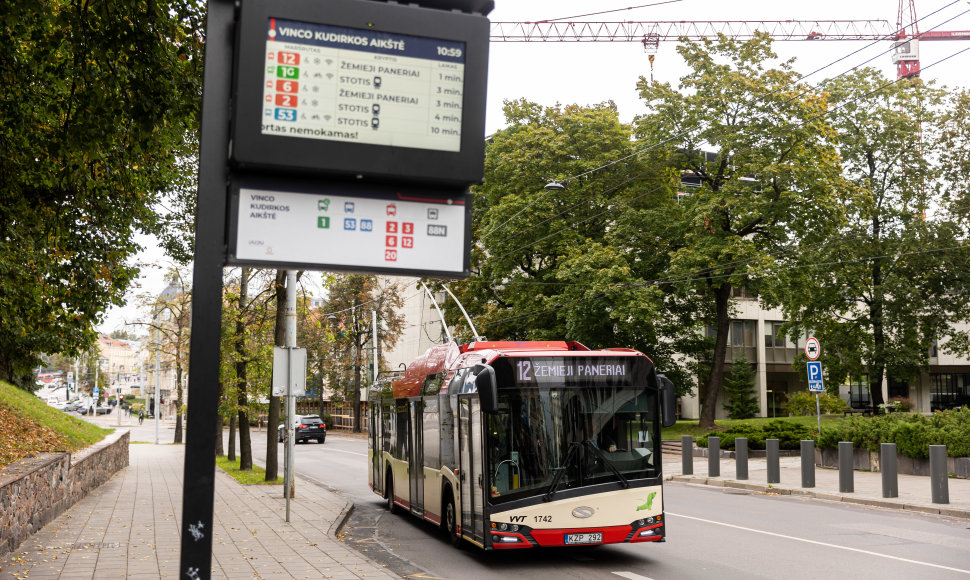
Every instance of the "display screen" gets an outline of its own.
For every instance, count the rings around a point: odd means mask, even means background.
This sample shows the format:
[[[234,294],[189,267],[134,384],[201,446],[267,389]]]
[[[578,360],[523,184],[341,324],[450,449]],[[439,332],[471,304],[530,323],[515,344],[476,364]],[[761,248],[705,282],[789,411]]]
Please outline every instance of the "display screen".
[[[265,63],[261,133],[267,135],[455,152],[461,149],[462,119],[466,48],[463,42],[432,39],[415,36],[274,18],[269,18],[266,24]]]
[[[513,385],[517,387],[539,387],[548,386],[581,387],[644,385],[648,369],[644,365],[647,359],[643,357],[625,356],[621,357],[607,356],[575,356],[561,357],[552,356],[548,357],[517,357],[495,362],[496,373],[500,376],[500,385]]]

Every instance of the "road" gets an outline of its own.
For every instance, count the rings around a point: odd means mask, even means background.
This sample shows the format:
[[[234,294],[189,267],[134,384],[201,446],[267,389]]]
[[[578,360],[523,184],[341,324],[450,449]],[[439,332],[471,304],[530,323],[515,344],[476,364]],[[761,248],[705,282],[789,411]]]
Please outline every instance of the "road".
[[[970,578],[970,531],[966,520],[908,512],[702,486],[668,483],[665,488],[668,539],[666,543],[484,553],[474,549],[454,550],[436,528],[411,516],[388,516],[381,499],[367,488],[366,440],[331,432],[325,444],[308,443],[296,446],[296,473],[342,494],[355,503],[355,510],[344,530],[346,542],[403,576],[459,579],[509,577],[537,579],[653,579],[711,578],[726,579],[801,579],[851,576],[853,580],[906,578],[911,579]],[[265,455],[265,434],[253,432],[254,459],[258,464]]]

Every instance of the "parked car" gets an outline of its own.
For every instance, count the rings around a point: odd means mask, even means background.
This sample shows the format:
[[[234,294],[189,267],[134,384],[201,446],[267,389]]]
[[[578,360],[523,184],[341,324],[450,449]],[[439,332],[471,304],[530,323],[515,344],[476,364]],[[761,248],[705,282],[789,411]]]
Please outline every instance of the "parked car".
[[[105,405],[95,407],[95,414],[99,415],[106,414],[111,414],[113,407]]]
[[[295,442],[308,441],[315,438],[320,444],[324,443],[326,438],[326,425],[318,415],[312,415],[300,416],[294,416],[292,424],[295,432]],[[278,441],[282,443],[285,439],[284,424],[278,426]]]

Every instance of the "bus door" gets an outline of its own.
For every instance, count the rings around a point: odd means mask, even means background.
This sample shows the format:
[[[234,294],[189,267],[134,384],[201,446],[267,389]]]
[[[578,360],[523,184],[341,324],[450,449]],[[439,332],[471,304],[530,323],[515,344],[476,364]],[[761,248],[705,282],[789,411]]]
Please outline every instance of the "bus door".
[[[459,426],[461,490],[461,522],[463,535],[484,544],[484,486],[482,465],[483,455],[480,403],[477,397],[463,396],[459,398]]]
[[[424,452],[423,431],[424,405],[421,400],[411,402],[409,411],[410,415],[412,452],[409,462],[410,507],[413,514],[424,516]]]
[[[381,431],[382,424],[380,416],[382,412],[382,407],[381,402],[378,398],[369,408],[368,416],[369,426],[369,447],[371,466],[369,476],[373,491],[383,491],[384,482],[383,473],[383,449]]]

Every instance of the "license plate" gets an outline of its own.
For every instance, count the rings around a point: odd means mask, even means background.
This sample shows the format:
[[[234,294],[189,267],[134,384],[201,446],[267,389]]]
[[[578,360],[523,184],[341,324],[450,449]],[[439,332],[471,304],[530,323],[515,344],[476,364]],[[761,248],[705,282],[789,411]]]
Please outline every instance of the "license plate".
[[[565,544],[583,544],[602,543],[602,533],[577,533],[573,534],[565,534]]]

